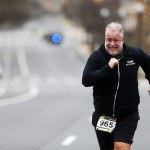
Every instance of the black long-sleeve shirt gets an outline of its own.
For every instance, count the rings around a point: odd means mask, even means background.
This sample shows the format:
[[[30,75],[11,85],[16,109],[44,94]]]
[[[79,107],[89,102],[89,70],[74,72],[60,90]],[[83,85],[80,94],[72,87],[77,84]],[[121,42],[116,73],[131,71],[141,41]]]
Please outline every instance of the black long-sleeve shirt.
[[[124,115],[130,112],[137,111],[140,100],[138,88],[138,70],[140,65],[145,73],[146,77],[149,81],[150,83],[150,56],[140,49],[123,44],[123,48],[124,50],[122,58],[119,61],[119,65],[114,67],[112,70],[109,66],[108,63],[113,56],[110,55],[106,50],[104,46],[104,44],[102,44],[99,49],[93,52],[88,59],[85,67],[83,73],[82,80],[82,84],[87,87],[92,86],[93,86],[93,93],[95,112],[100,115],[113,115],[113,108],[115,108],[114,110],[114,114],[119,117],[120,116]],[[117,87],[117,86],[119,82],[119,86],[117,90]],[[118,66],[119,68],[119,73],[118,70]],[[115,97],[115,93],[116,95],[116,100]],[[114,103],[115,100],[115,105]]]

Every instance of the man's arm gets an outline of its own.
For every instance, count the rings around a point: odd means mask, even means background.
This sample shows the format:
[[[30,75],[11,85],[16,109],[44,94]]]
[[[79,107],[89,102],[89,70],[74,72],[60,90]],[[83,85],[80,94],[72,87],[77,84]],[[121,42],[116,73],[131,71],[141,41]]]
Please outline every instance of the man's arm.
[[[145,73],[145,76],[148,81],[149,81],[149,85],[150,83],[150,56],[143,51],[140,50],[140,54],[141,58],[140,56],[141,60],[141,63],[142,61],[141,66],[142,68]],[[149,94],[150,95],[150,84],[148,88],[147,91]]]
[[[100,67],[99,61],[94,57],[90,56],[88,60],[87,61],[86,65],[83,72],[82,80],[82,84],[87,87],[90,86],[95,86],[106,80],[107,80],[107,79],[111,74],[114,67],[114,66],[118,64],[118,60],[114,58],[110,59],[110,61],[102,67]]]

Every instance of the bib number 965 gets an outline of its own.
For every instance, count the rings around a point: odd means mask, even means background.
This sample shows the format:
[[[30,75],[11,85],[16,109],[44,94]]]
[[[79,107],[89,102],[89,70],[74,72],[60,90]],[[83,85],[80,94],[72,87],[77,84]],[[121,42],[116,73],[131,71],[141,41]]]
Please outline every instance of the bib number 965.
[[[116,120],[114,120],[114,119],[102,116],[102,117],[99,118],[96,128],[98,130],[107,132],[112,133],[116,125]]]

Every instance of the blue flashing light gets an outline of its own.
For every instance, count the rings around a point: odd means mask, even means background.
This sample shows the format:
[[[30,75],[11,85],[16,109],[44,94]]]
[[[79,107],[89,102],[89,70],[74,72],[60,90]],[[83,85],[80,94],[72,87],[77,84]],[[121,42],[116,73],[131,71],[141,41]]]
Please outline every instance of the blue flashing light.
[[[62,35],[58,33],[56,33],[52,35],[51,38],[53,44],[60,44],[62,40]]]

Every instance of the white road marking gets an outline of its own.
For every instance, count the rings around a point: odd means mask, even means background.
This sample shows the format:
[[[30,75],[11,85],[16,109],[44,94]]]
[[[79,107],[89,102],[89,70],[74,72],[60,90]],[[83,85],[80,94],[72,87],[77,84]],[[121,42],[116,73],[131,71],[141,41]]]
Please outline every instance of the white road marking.
[[[23,94],[13,97],[8,98],[4,98],[0,99],[0,107],[11,105],[21,103],[27,101],[28,101],[34,98],[39,94],[39,90],[37,86],[31,86],[29,91]]]
[[[17,55],[18,63],[20,71],[21,74],[23,78],[29,77],[30,73],[27,63],[27,61],[25,51],[24,49],[17,49],[17,53],[16,51]]]
[[[3,76],[0,82],[1,83],[0,86],[0,96],[3,96],[6,92],[8,85],[10,76],[11,66],[11,51],[7,50],[4,51],[3,62]]]
[[[69,136],[63,141],[61,143],[62,146],[68,146],[72,144],[77,138],[77,136],[75,135],[71,135]]]

